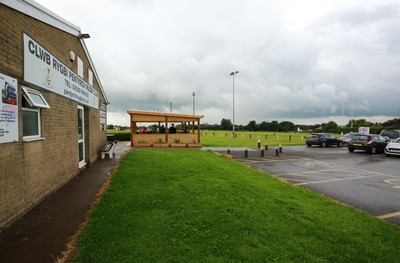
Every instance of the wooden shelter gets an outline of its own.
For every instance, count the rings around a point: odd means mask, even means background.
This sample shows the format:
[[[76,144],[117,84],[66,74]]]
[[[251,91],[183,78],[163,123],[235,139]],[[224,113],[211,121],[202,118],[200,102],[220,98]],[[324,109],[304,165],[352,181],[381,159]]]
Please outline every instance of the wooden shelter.
[[[200,115],[179,114],[173,113],[151,112],[129,110],[126,112],[130,115],[131,135],[131,146],[150,147],[163,147],[167,146],[178,147],[201,147],[200,136],[200,119],[204,117]],[[154,130],[143,132],[138,124],[142,123],[154,123],[157,128]],[[169,129],[174,123],[176,128],[176,133],[170,133]]]

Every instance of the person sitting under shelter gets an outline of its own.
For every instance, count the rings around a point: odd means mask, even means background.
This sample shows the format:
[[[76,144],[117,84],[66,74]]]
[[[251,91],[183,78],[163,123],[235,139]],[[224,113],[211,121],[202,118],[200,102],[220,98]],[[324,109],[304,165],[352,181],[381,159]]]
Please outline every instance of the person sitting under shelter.
[[[165,129],[164,125],[162,125],[159,130],[160,135],[161,134],[165,134]]]
[[[168,129],[170,134],[175,134],[176,132],[176,127],[175,129],[174,124],[173,124],[168,128],[170,129]]]

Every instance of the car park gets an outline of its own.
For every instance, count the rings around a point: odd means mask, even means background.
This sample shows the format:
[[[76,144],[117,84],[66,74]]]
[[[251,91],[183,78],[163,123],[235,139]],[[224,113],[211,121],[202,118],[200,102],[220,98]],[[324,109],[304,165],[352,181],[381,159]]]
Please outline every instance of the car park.
[[[265,151],[265,157],[256,149],[248,154],[252,161],[246,156],[242,148],[232,149],[231,153],[236,160],[256,169],[298,186],[315,191],[341,202],[365,211],[386,221],[400,225],[400,206],[399,197],[400,183],[398,179],[399,171],[399,157],[388,157],[383,154],[370,155],[362,152],[350,153],[347,148],[329,147],[331,148],[307,147],[301,146],[286,146],[281,154],[277,157],[274,151]],[[222,148],[220,153],[226,153],[226,148]]]
[[[400,139],[400,130],[382,130],[380,134],[382,136],[386,138],[390,139],[390,141],[396,141],[399,137]]]
[[[348,145],[351,141],[356,135],[360,135],[360,133],[355,133],[352,132],[344,134],[341,138],[340,136],[339,141],[340,139],[343,143],[343,145]]]
[[[389,142],[385,148],[384,152],[385,152],[386,155],[400,155],[400,138],[397,139],[397,140],[393,142]]]
[[[306,143],[307,146],[310,147],[313,145],[317,145],[321,147],[325,147],[331,145],[335,145],[339,147],[341,147],[343,146],[343,142],[331,134],[327,133],[313,133],[307,138]]]
[[[382,136],[381,135],[369,134],[359,134],[354,137],[348,145],[348,149],[350,152],[354,152],[356,150],[361,150],[374,154],[379,153],[383,153],[385,148],[388,143],[388,139],[386,139]]]

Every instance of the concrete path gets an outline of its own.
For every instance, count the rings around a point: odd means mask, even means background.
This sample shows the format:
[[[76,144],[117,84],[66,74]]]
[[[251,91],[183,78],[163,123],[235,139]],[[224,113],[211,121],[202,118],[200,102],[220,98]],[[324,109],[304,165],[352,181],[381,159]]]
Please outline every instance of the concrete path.
[[[115,166],[118,162],[123,154],[131,149],[129,142],[119,142],[116,147],[115,159],[98,160],[90,167],[84,170],[77,176],[72,179],[66,184],[39,204],[24,216],[6,229],[4,232],[0,233],[0,262],[6,262],[10,263],[19,262],[41,262],[39,263],[54,262],[66,248],[66,244],[71,236],[75,234],[85,215],[94,200],[96,193],[102,185],[106,178],[110,176]]]

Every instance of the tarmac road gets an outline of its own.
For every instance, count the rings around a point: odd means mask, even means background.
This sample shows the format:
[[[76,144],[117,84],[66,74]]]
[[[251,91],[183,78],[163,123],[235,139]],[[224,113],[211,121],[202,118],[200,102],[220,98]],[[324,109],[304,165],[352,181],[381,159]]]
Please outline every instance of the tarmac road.
[[[370,154],[363,152],[350,153],[346,147],[338,147],[334,146],[323,148],[316,146],[311,147],[301,146],[288,146],[282,148],[282,152],[278,158],[274,149],[269,149],[263,158],[258,150],[249,149],[248,157],[244,158],[244,149],[232,149],[231,153],[235,159],[252,167],[301,187],[307,188],[351,206],[366,211],[372,215],[396,224],[400,224],[400,157],[389,157],[383,154]]]

